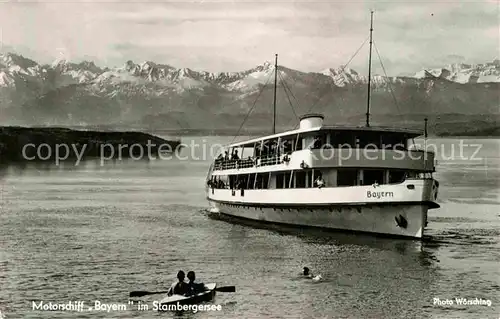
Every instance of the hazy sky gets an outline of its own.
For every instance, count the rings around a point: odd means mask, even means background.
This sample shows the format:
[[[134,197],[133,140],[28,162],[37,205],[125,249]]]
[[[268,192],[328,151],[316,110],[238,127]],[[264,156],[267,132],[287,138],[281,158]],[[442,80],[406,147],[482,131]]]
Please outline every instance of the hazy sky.
[[[149,60],[170,65],[210,71],[240,71],[274,58],[275,53],[280,54],[280,64],[304,71],[317,71],[345,64],[369,35],[370,9],[375,10],[374,39],[387,72],[391,74],[411,73],[426,67],[434,67],[456,62],[483,63],[498,57],[500,45],[499,1],[374,1],[368,2],[354,1],[207,1],[153,1],[116,2],[108,1],[79,1],[0,2],[0,30],[1,50],[17,52],[40,62],[49,63],[59,57],[74,61],[93,60],[100,66],[119,66],[129,59],[138,62]],[[367,65],[368,42],[349,66],[364,73]],[[375,73],[381,73],[377,56],[374,50]]]

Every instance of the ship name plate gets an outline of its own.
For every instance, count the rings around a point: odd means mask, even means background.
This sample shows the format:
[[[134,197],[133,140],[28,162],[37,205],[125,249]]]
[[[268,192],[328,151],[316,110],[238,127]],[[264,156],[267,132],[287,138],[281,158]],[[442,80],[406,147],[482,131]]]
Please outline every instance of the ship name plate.
[[[392,198],[394,197],[394,193],[393,192],[385,191],[372,191],[368,190],[366,194],[367,198],[374,198],[378,199],[385,198]]]

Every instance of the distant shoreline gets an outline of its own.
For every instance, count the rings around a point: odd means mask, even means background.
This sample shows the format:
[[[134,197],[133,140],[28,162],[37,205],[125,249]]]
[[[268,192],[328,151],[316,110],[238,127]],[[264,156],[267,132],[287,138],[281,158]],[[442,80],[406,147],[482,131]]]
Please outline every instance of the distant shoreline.
[[[256,137],[268,135],[271,135],[271,132],[266,133],[262,131],[262,130],[258,132],[248,131],[239,132],[238,135],[236,130],[231,132],[232,131],[196,130],[154,130],[153,133],[156,134],[168,136],[180,136],[178,137],[187,136],[222,136],[226,137],[241,136],[249,136]],[[496,135],[471,135],[471,131],[467,133],[462,133],[465,135],[453,134],[442,134],[438,135],[434,134],[430,134],[427,138],[448,138],[452,139],[469,138],[496,139],[500,139],[500,134]],[[286,131],[285,130],[281,131],[278,131],[278,133]]]
[[[226,137],[241,136],[250,136],[254,137],[272,135],[271,131],[265,128],[257,128],[240,130],[231,128],[211,129],[158,129],[143,127],[123,127],[102,125],[73,127],[51,126],[25,127],[17,126],[0,126],[0,134],[4,128],[19,128],[37,130],[67,130],[79,132],[109,133],[124,134],[148,134],[155,138],[160,138],[157,136],[166,136],[174,138],[180,138],[184,136],[222,136]],[[451,139],[470,138],[495,139],[500,138],[500,126],[495,129],[489,128],[483,131],[491,132],[494,134],[484,134],[482,130],[475,131],[453,132],[445,132],[438,134],[430,132],[429,138],[453,138]],[[294,129],[290,127],[288,128],[279,128],[277,132],[283,132]],[[174,142],[170,140],[164,140],[168,142]]]
[[[38,161],[75,159],[79,160],[86,158],[102,158],[106,159],[121,158],[146,158],[149,153],[175,152],[182,145],[180,139],[170,140],[146,133],[137,131],[111,131],[79,130],[57,127],[31,127],[9,126],[0,126],[0,162],[15,162]]]

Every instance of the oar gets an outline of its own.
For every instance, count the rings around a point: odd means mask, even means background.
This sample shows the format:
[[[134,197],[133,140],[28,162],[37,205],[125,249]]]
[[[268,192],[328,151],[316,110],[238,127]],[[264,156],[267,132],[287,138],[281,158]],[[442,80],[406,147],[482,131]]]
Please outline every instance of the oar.
[[[219,292],[236,292],[235,286],[224,286],[222,287],[216,287],[216,289],[215,290]]]
[[[155,294],[166,293],[168,292],[168,290],[166,291],[159,291],[155,292],[145,291],[134,291],[130,292],[129,296],[132,297],[141,297],[147,295]]]
[[[128,295],[131,297],[141,297],[147,295],[165,293],[169,292],[167,291],[159,291],[155,292],[145,291],[133,291]],[[236,292],[235,286],[225,286],[221,287],[216,287],[215,291],[222,292]]]

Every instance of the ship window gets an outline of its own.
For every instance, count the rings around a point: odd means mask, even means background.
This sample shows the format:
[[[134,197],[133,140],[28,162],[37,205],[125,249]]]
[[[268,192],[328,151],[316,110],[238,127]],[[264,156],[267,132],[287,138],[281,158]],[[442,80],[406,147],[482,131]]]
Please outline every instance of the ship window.
[[[287,154],[291,153],[293,148],[294,142],[294,140],[287,139],[283,139],[285,140],[282,140],[282,152],[286,154]]]
[[[248,175],[238,175],[237,177],[237,181],[235,187],[235,188],[240,189],[246,188],[247,186],[248,179]]]
[[[284,188],[284,174],[282,173],[277,173],[275,177],[276,179],[276,189],[279,189]]]
[[[230,175],[229,178],[229,188],[231,189],[235,188],[236,180],[236,176],[234,175]]]
[[[406,137],[399,134],[388,134],[382,136],[382,148],[387,149],[394,149],[403,150],[407,148]]]
[[[284,184],[284,188],[289,188],[290,184],[291,173],[289,172],[285,172],[283,175],[284,181],[283,179]]]
[[[357,185],[357,183],[358,173],[356,169],[339,169],[337,173],[337,185],[340,186],[353,186]]]
[[[372,185],[376,183],[379,184],[383,184],[384,178],[384,170],[364,170],[363,173],[363,185]]]
[[[405,175],[406,175],[405,171],[401,170],[391,170],[389,173],[389,179],[388,183],[390,184],[394,184],[403,182],[405,179]]]
[[[313,149],[320,149],[326,145],[327,139],[327,135],[326,133],[322,133],[314,136],[313,141],[311,147]]]
[[[293,149],[296,151],[302,150],[302,140],[299,135],[298,137],[293,138]]]
[[[337,131],[331,131],[330,139],[330,143],[333,147],[334,148],[352,148],[354,144],[355,137],[354,136],[351,132]]]
[[[359,136],[357,138],[358,147],[361,148],[365,148],[369,146],[370,149],[377,148],[378,150],[381,146],[380,139],[380,135],[370,132],[370,134],[362,134]]]
[[[314,171],[313,169],[313,173],[311,187],[317,187],[319,186],[316,182],[320,176],[324,183],[324,179],[322,171],[320,170],[315,169]]]
[[[261,145],[258,146],[259,150],[259,156],[263,158],[271,156],[271,147],[272,141],[270,140],[264,140]]]
[[[255,189],[262,189],[262,174],[257,174],[255,184]]]
[[[278,154],[279,148],[278,139],[273,139],[269,141],[269,143],[270,151],[269,156],[274,156]]]
[[[418,172],[414,171],[410,171],[406,173],[406,177],[409,178],[417,178],[418,176]]]
[[[295,188],[305,188],[306,186],[306,172],[304,171],[296,171],[295,174]]]
[[[432,178],[432,173],[426,172],[420,172],[417,174],[417,178],[423,179],[427,179]]]
[[[258,189],[262,189],[262,174],[257,174],[256,179],[255,188]]]
[[[290,172],[281,172],[276,174],[276,189],[289,188],[289,186],[291,174]]]
[[[248,187],[249,189],[253,189],[254,187],[255,178],[255,174],[250,174],[249,176]]]
[[[262,187],[263,189],[267,189],[269,184],[269,173],[263,173],[262,180]]]
[[[269,173],[259,173],[258,175],[257,173],[256,188],[257,189],[266,189],[268,188],[269,178]]]

